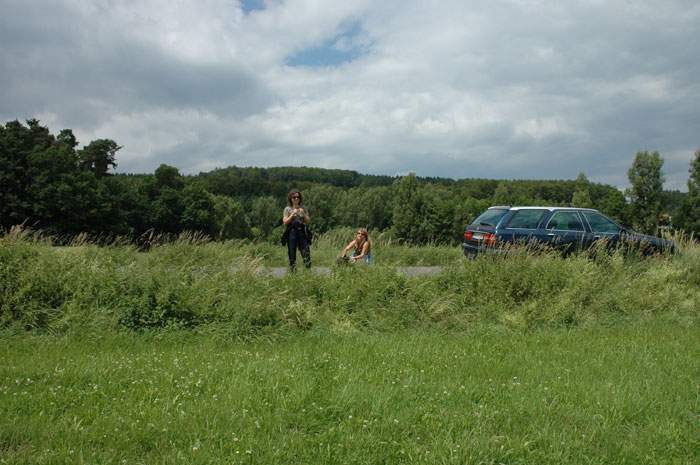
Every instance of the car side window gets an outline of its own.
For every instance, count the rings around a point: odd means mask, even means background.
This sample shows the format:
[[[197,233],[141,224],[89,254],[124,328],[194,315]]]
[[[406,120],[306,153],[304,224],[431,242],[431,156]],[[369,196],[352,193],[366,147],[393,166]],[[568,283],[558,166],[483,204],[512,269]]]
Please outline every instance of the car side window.
[[[588,222],[590,226],[592,231],[596,233],[616,233],[620,232],[620,227],[612,221],[603,215],[598,213],[592,212],[584,212],[583,214]]]
[[[545,210],[525,209],[516,211],[515,213],[508,223],[508,228],[536,229],[538,227],[540,220],[545,212]]]
[[[547,225],[546,229],[551,230],[581,231],[584,231],[584,227],[579,216],[576,212],[556,212],[552,217]]]

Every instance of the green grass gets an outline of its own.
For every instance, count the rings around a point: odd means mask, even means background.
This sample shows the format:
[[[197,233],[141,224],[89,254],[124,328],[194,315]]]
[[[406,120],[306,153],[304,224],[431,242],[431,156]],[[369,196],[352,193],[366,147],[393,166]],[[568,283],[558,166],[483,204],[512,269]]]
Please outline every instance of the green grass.
[[[214,243],[187,236],[144,253],[122,243],[102,247],[79,241],[71,247],[52,247],[51,240],[17,229],[0,241],[0,464],[229,464],[236,463],[287,464],[694,464],[700,462],[700,325],[700,246],[684,241],[679,256],[642,258],[618,253],[562,258],[556,254],[519,251],[509,256],[466,261],[456,246],[407,247],[376,238],[376,265],[335,268],[334,258],[346,238],[343,231],[319,237],[313,249],[314,263],[333,267],[329,277],[301,271],[281,279],[265,275],[264,267],[286,265],[282,246],[241,242]],[[446,268],[440,275],[409,278],[395,271],[397,266],[440,265]]]
[[[516,332],[490,327],[465,332],[407,331],[380,334],[315,332],[275,341],[231,342],[215,334],[205,335],[177,331],[149,335],[123,335],[81,338],[37,336],[6,336],[0,349],[0,464],[98,463],[102,464],[241,463],[288,464],[420,463],[479,464],[696,464],[700,458],[700,351],[698,327],[654,322],[610,328]]]
[[[200,330],[215,326],[237,338],[305,332],[311,329],[378,331],[430,327],[463,331],[477,324],[493,324],[521,330],[548,327],[588,327],[658,317],[681,322],[697,322],[700,305],[700,247],[687,243],[681,255],[645,258],[601,253],[593,260],[584,255],[565,258],[549,253],[532,254],[525,251],[505,257],[484,257],[473,262],[462,258],[457,247],[408,247],[386,244],[377,247],[377,265],[334,268],[329,277],[305,272],[279,279],[264,274],[265,265],[284,266],[284,258],[273,259],[266,249],[282,255],[284,248],[267,244],[215,243],[188,238],[155,247],[146,254],[124,245],[101,247],[89,244],[58,248],[35,236],[11,234],[0,238],[0,327],[8,331],[36,331],[62,334],[128,330],[159,330],[165,328],[188,328]],[[396,272],[397,265],[441,263],[445,270],[437,276],[410,278]],[[338,250],[329,238],[320,238],[312,253],[331,262]]]

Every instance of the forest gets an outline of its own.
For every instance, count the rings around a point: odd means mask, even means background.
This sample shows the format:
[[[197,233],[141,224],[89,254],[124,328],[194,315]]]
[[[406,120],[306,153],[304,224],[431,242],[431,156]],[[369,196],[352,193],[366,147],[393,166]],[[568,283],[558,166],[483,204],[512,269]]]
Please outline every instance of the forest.
[[[162,164],[151,174],[113,174],[120,146],[111,139],[94,140],[81,148],[71,129],[63,129],[56,135],[34,118],[25,122],[12,121],[0,126],[0,227],[6,231],[16,224],[68,240],[81,233],[95,239],[120,236],[135,240],[146,235],[197,231],[216,240],[243,239],[276,241],[281,231],[281,215],[289,188],[301,189],[316,232],[322,233],[338,227],[365,227],[407,244],[454,244],[460,242],[465,224],[491,205],[542,205],[591,207],[641,231],[655,233],[659,227],[700,233],[700,151],[696,152],[689,171],[688,193],[663,190],[662,157],[656,152],[639,152],[628,174],[632,187],[624,193],[613,186],[590,182],[582,172],[575,180],[531,180],[455,179],[430,177],[369,175],[347,170],[300,167],[230,167],[192,175],[182,175],[177,167]]]

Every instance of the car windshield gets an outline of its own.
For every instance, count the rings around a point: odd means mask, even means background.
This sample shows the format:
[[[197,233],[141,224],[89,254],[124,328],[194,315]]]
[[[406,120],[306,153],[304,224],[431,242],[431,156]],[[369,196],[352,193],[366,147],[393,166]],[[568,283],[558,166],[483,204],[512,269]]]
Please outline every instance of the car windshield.
[[[500,209],[492,208],[483,213],[474,220],[472,224],[479,225],[491,226],[495,227],[504,215],[507,213],[508,209]]]

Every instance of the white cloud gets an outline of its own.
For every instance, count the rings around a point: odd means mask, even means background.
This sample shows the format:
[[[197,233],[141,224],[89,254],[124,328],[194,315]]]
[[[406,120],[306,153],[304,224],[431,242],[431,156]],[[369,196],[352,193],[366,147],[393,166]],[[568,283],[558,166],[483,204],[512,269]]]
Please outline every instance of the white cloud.
[[[637,150],[659,150],[664,157],[669,188],[685,186],[688,160],[699,144],[696,132],[700,124],[699,47],[700,8],[695,2],[680,0],[663,2],[591,1],[422,1],[352,2],[310,0],[266,1],[265,9],[244,14],[236,0],[35,1],[0,0],[4,14],[0,18],[0,116],[5,120],[39,116],[56,132],[65,126],[73,128],[84,144],[97,137],[111,137],[124,146],[118,158],[120,172],[151,171],[161,163],[172,163],[188,173],[231,165],[313,165],[391,174],[414,169],[421,175],[508,178],[572,178],[584,170],[590,179],[626,185],[626,171]],[[325,46],[346,52],[361,51],[352,61],[329,67],[292,67],[285,64],[296,53]]]
[[[542,140],[554,136],[571,134],[574,132],[569,128],[558,118],[533,118],[520,122],[515,125],[515,135],[529,137],[538,140]]]

